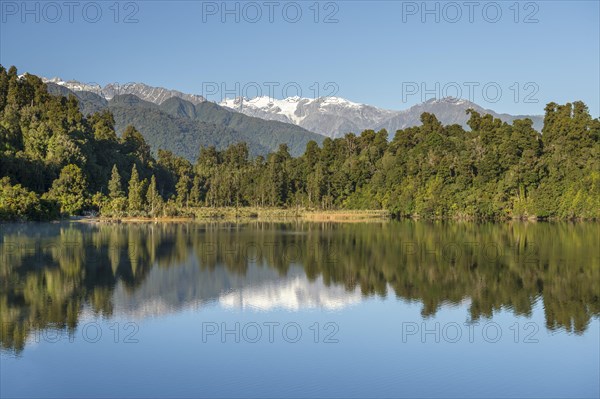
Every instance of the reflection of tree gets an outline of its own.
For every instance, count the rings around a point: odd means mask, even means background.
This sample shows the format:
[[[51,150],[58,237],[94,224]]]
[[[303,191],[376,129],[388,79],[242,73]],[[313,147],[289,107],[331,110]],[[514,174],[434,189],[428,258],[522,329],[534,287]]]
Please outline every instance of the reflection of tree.
[[[128,291],[135,292],[152,267],[169,268],[174,273],[182,273],[184,268],[176,267],[196,258],[201,268],[208,270],[222,268],[245,279],[250,263],[286,274],[293,264],[301,265],[310,281],[322,276],[326,284],[342,285],[348,289],[359,287],[364,295],[386,295],[389,288],[400,298],[422,303],[424,316],[434,315],[443,303],[458,303],[469,298],[471,320],[490,316],[499,309],[507,309],[521,315],[530,316],[536,300],[543,300],[548,329],[563,329],[580,333],[586,329],[591,317],[600,315],[599,282],[600,274],[597,250],[597,224],[557,224],[535,223],[490,224],[409,222],[374,224],[331,224],[305,223],[281,224],[256,222],[249,225],[216,223],[212,224],[77,225],[69,224],[2,226],[0,248],[0,314],[2,347],[21,351],[31,331],[52,328],[75,330],[81,310],[85,304],[98,314],[110,316],[113,308],[112,295],[116,284],[123,284]],[[169,287],[175,292],[185,292],[186,287]],[[193,289],[188,295],[197,295]]]
[[[53,225],[41,227],[27,225],[5,226],[0,247],[0,255],[3,260],[0,272],[2,283],[0,287],[2,342],[3,347],[19,350],[23,348],[30,330],[39,330],[50,326],[74,332],[83,304],[88,303],[95,312],[109,316],[112,311],[111,297],[114,285],[119,280],[132,287],[139,283],[151,265],[145,256],[146,251],[136,251],[137,243],[129,238],[129,228],[105,226],[93,230],[82,226],[66,226]]]

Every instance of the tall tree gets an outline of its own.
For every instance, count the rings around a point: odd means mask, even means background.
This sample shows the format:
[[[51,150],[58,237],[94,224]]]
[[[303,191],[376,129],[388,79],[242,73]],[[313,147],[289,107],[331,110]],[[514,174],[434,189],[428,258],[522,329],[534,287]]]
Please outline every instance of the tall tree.
[[[147,191],[146,199],[148,206],[148,212],[151,217],[155,217],[159,215],[163,206],[163,199],[158,191],[157,186],[156,179],[153,174],[151,178],[150,184]]]
[[[144,194],[145,181],[140,181],[136,165],[134,164],[132,169],[131,176],[129,183],[128,205],[128,209],[130,212],[137,213],[141,212],[145,209]]]
[[[189,205],[190,183],[190,179],[188,175],[184,173],[180,177],[176,185],[177,197],[177,204],[181,207],[186,209]]]
[[[112,168],[111,177],[108,183],[109,196],[112,200],[123,197],[124,195],[122,188],[121,176],[120,175],[117,167],[115,163]]]

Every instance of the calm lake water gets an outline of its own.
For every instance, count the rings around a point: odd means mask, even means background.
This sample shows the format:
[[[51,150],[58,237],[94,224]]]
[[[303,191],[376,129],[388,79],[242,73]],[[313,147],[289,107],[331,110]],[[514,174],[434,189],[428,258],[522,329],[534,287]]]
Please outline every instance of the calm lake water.
[[[0,320],[1,324],[0,397],[173,397],[417,397],[600,397],[600,225],[595,223],[512,223],[500,224],[403,222],[360,224],[299,223],[92,225],[71,223],[0,225]]]

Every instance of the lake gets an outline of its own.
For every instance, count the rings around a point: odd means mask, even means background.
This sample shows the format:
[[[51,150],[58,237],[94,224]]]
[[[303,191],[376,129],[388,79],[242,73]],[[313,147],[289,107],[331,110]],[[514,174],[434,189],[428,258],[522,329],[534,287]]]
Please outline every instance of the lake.
[[[398,221],[375,223],[252,223],[111,224],[61,223],[35,224],[0,224],[0,320],[1,324],[0,397],[434,397],[600,397],[600,223],[482,223]]]

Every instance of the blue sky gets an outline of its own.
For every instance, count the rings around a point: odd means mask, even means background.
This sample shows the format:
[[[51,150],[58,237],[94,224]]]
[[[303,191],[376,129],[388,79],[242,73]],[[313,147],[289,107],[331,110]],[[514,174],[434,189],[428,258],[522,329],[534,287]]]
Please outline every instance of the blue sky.
[[[0,62],[38,75],[105,84],[111,82],[123,84],[134,81],[205,95],[212,100],[239,95],[271,94],[277,98],[296,95],[307,97],[334,94],[354,101],[391,109],[403,109],[427,99],[445,94],[473,100],[484,107],[513,114],[541,114],[547,102],[585,101],[596,118],[600,112],[600,10],[598,1],[528,1],[466,2],[341,1],[323,2],[305,1],[288,2],[122,1],[75,2],[70,6],[58,2],[28,2],[0,0]]]

